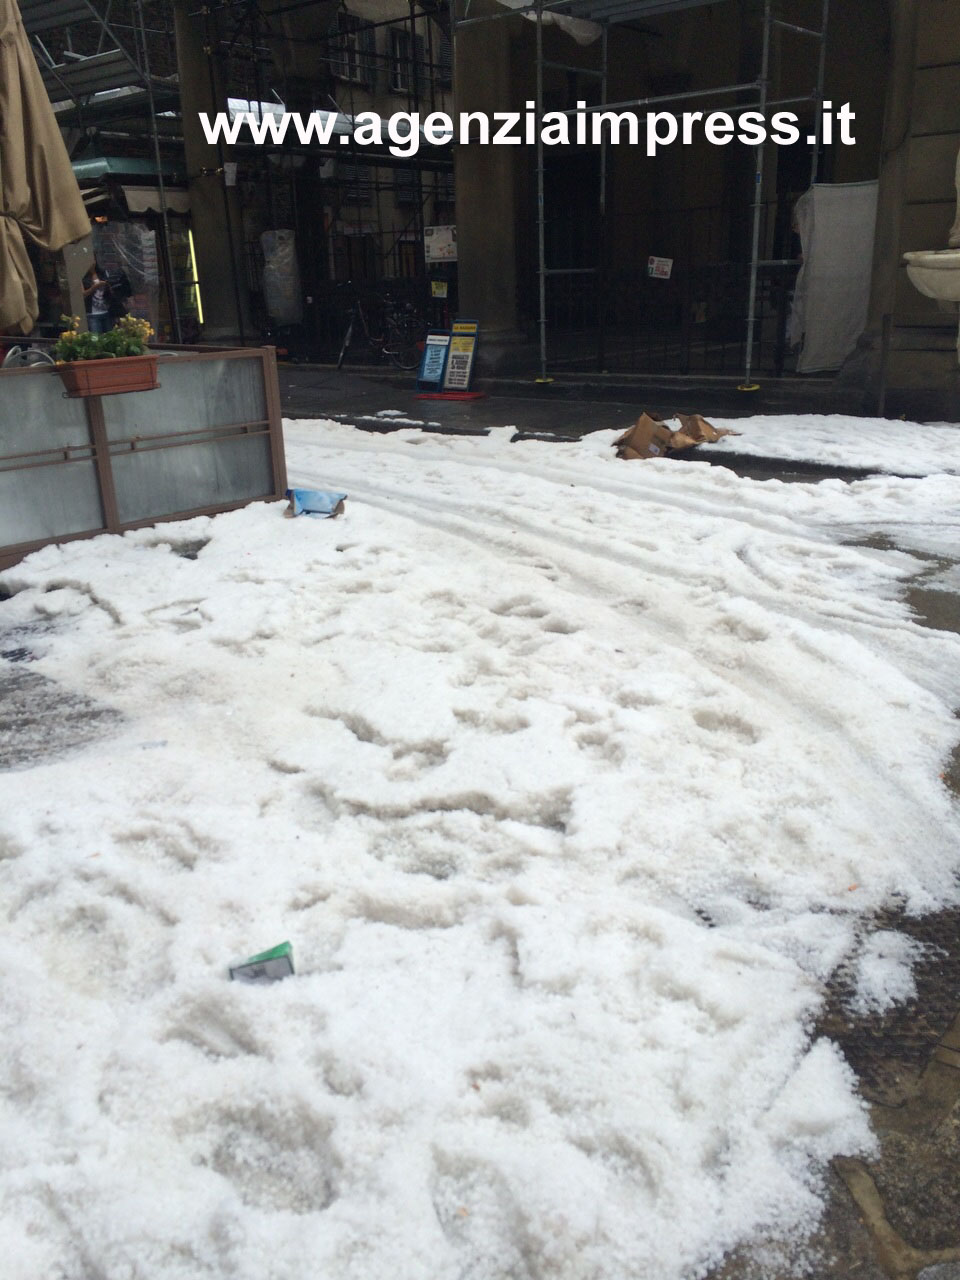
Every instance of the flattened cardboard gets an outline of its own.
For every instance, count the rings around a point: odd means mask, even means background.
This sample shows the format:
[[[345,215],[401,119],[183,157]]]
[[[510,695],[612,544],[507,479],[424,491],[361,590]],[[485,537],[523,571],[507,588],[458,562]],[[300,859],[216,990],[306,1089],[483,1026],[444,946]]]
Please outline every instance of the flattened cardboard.
[[[737,434],[729,429],[716,428],[700,414],[688,415],[677,413],[676,418],[680,425],[680,430],[682,434],[690,438],[695,444],[704,443],[714,443],[725,435]]]
[[[672,432],[671,439],[671,449],[675,451],[689,448],[697,446],[701,441],[696,439],[682,431]]]
[[[673,431],[662,421],[644,412],[633,426],[615,441],[618,457],[626,460],[643,459],[666,456],[670,453],[695,447],[704,443],[713,443],[725,435],[736,434],[730,430],[716,428],[699,414],[686,415],[677,413],[676,418],[680,425],[680,430]]]

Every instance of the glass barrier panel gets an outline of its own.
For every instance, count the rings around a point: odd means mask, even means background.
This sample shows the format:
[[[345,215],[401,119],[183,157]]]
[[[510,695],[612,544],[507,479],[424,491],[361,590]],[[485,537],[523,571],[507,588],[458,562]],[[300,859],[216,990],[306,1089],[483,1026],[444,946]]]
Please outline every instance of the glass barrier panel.
[[[259,357],[193,360],[168,353],[160,357],[158,364],[159,389],[151,391],[108,396],[102,400],[108,439],[112,442],[201,429],[206,427],[265,421],[267,413],[262,361]]]
[[[73,462],[30,469],[0,471],[0,548],[43,539],[53,540],[72,534],[104,529],[105,523],[94,462]]]
[[[65,397],[63,383],[52,367],[21,373],[0,372],[0,457],[69,446],[84,446],[90,443],[84,401]]]
[[[84,402],[66,398],[60,377],[53,369],[39,369],[24,373],[0,372],[0,547],[102,529],[105,523],[94,462],[60,460],[56,464],[24,468],[11,461],[11,455],[37,455],[53,449],[89,449],[90,441]]]
[[[173,515],[182,512],[270,496],[273,491],[272,461],[269,436],[233,436],[205,443],[150,450],[113,453],[112,462],[120,523],[127,523]]]

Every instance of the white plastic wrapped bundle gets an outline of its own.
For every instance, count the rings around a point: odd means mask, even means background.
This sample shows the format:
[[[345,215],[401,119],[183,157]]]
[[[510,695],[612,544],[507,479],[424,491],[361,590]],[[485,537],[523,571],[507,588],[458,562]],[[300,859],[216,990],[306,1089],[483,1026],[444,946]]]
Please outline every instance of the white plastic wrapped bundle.
[[[299,274],[294,231],[281,229],[262,232],[260,239],[264,259],[263,286],[266,309],[274,324],[278,326],[296,325],[302,321],[302,306]]]
[[[800,373],[838,369],[853,350],[866,325],[872,267],[878,185],[877,181],[843,184],[816,184],[796,202],[796,221],[801,240],[804,264],[798,277],[788,335],[792,344],[802,344],[797,367]]]

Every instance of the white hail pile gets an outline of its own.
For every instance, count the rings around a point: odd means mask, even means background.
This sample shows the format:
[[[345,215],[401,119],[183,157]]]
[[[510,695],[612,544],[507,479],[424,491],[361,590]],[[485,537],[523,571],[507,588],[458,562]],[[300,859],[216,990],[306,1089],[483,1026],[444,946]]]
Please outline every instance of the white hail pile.
[[[110,712],[81,747],[51,732],[38,759],[1,774],[0,1218],[7,1280],[308,1280],[678,1280],[703,1274],[729,1247],[770,1236],[800,1242],[816,1226],[824,1161],[871,1147],[866,1115],[840,1051],[812,1033],[831,973],[850,974],[861,1010],[910,994],[913,952],[897,934],[873,932],[872,913],[894,902],[920,913],[957,900],[955,807],[939,775],[959,733],[960,638],[918,626],[899,593],[925,565],[907,551],[944,540],[944,513],[958,506],[960,477],[763,485],[695,463],[613,461],[610,432],[565,446],[401,433],[369,436],[330,422],[288,424],[290,481],[350,494],[340,519],[284,518],[280,504],[44,550],[0,577],[0,651],[37,656],[29,668],[0,660],[0,681],[25,669]],[[228,963],[290,938],[297,975],[267,988],[228,982]],[[905,550],[846,544],[883,532]]]

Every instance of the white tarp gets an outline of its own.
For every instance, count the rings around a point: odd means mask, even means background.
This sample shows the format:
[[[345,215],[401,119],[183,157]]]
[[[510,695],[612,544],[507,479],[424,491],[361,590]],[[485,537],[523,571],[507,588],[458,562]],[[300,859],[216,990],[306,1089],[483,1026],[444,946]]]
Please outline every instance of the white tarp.
[[[580,45],[590,44],[600,36],[602,28],[598,23],[544,10],[542,21],[545,26],[555,24],[573,38]],[[536,10],[527,0],[497,0],[502,5],[511,9],[524,10],[523,15],[531,21],[536,21]]]
[[[796,202],[796,222],[801,241],[804,264],[798,277],[789,330],[791,345],[801,345],[797,368],[802,373],[838,369],[853,350],[866,325],[872,269],[878,186],[877,181],[859,183],[815,185]]]
[[[141,213],[149,211],[159,211],[161,203],[159,188],[154,186],[138,186],[124,185],[123,190],[129,213]],[[178,214],[188,214],[190,207],[190,197],[188,191],[164,187],[164,201],[168,211]]]
[[[260,239],[264,259],[263,278],[263,289],[267,311],[274,323],[279,326],[289,326],[301,323],[303,317],[300,287],[300,279],[294,231],[282,229],[262,232]]]
[[[92,227],[93,246],[96,260],[106,275],[116,277],[122,273],[127,276],[132,292],[127,301],[127,309],[131,314],[147,318],[156,332],[160,332],[160,268],[156,233],[139,220],[96,223]]]

